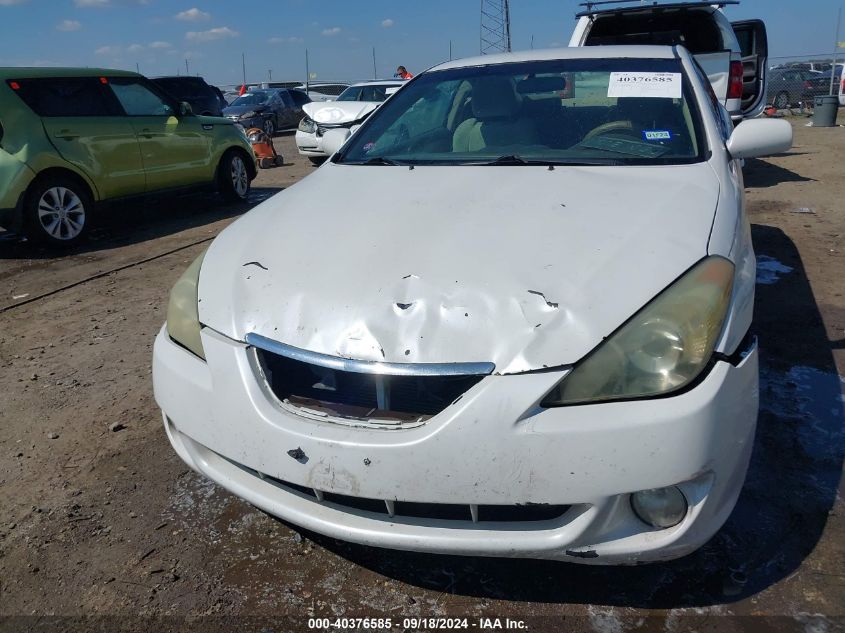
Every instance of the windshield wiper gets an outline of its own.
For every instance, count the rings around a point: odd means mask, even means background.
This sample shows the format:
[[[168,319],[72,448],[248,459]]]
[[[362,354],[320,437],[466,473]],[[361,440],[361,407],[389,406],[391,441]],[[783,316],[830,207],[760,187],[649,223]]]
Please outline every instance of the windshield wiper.
[[[346,164],[370,166],[375,165],[402,166],[409,165],[406,163],[399,162],[389,158],[381,156],[376,156],[363,161],[341,161]]]
[[[492,160],[487,161],[471,162],[461,163],[467,165],[492,166],[508,166],[513,165],[544,166],[552,167],[557,166],[594,166],[615,165],[620,163],[618,161],[603,159],[582,159],[580,158],[572,160],[542,160],[526,159],[518,155],[513,154],[511,155],[504,155]]]

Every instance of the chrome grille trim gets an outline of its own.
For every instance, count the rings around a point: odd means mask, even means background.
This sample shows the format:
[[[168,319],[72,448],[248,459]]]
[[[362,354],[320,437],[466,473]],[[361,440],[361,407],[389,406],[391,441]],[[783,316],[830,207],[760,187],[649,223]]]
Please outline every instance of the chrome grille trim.
[[[340,371],[368,374],[404,376],[480,376],[493,374],[495,364],[487,362],[447,363],[392,363],[349,359],[301,349],[276,341],[255,333],[248,333],[245,338],[246,343],[256,348],[295,360]]]

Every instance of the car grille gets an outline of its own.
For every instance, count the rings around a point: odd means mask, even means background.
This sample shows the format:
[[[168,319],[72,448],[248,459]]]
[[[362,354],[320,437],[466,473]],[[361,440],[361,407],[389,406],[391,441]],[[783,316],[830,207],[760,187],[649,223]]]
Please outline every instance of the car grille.
[[[520,524],[523,530],[526,523],[543,523],[559,519],[573,506],[567,505],[531,504],[492,505],[488,504],[452,504],[381,500],[340,494],[312,489],[275,478],[221,456],[236,467],[266,482],[271,483],[285,491],[312,500],[316,503],[356,514],[368,513],[384,520],[396,521],[404,519],[413,520],[433,520],[454,522],[453,527],[473,528],[485,523],[505,523]]]
[[[371,427],[394,428],[418,424],[442,411],[483,378],[481,375],[393,375],[362,373],[334,369],[290,358],[262,349],[256,349],[259,361],[271,390],[280,401],[315,415],[331,418],[335,421],[352,420],[366,420]]]

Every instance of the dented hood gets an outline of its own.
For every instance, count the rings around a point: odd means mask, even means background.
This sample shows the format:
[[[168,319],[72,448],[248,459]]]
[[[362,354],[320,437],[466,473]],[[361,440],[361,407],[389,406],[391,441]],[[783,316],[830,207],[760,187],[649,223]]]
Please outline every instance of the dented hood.
[[[705,254],[717,202],[718,182],[707,164],[662,167],[428,167],[350,166],[327,164],[299,183],[269,199],[223,231],[210,247],[200,274],[200,322],[238,341],[251,332],[306,350],[355,359],[405,363],[494,362],[498,373],[511,373],[575,363]]]
[[[356,122],[380,106],[381,102],[343,101],[332,101],[330,102],[314,102],[306,104],[302,108],[306,115],[316,122],[323,124],[334,124]]]

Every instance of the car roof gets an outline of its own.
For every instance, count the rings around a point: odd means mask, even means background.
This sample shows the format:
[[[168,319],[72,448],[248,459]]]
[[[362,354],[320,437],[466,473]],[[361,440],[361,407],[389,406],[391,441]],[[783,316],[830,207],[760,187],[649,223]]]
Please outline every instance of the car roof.
[[[395,79],[391,80],[387,79],[383,79],[379,80],[374,80],[359,82],[350,85],[350,87],[371,86],[377,86],[381,85],[392,86],[399,86],[403,85],[408,80],[403,80]]]
[[[141,77],[137,72],[100,68],[49,67],[0,67],[0,79],[23,79],[74,77],[91,77],[110,76],[114,77],[118,76]]]
[[[159,76],[150,78],[154,80],[160,79],[175,80],[197,80],[205,82],[204,78],[199,76],[181,75],[174,76]]]
[[[729,5],[739,4],[739,0],[721,0],[698,2],[685,2],[641,4],[633,4],[629,6],[600,9],[593,9],[595,5],[610,4],[619,4],[635,0],[612,0],[608,2],[585,2],[580,4],[588,9],[576,13],[576,17],[639,12],[660,11],[665,10],[708,9],[712,12],[719,8]]]
[[[608,45],[604,46],[570,47],[546,49],[534,49],[518,52],[494,54],[456,60],[445,62],[431,68],[427,72],[469,67],[536,61],[545,61],[569,59],[606,59],[629,58],[654,59],[671,59],[678,56],[672,46],[644,45]]]

